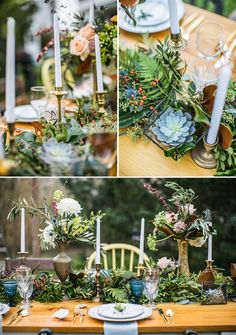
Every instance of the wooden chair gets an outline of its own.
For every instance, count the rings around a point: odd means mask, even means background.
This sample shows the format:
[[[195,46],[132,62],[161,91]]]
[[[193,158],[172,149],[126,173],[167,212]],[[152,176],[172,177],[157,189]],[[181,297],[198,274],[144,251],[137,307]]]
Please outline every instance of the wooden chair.
[[[105,252],[102,256],[104,269],[110,269],[114,270],[118,268],[126,268],[132,271],[135,269],[135,266],[138,266],[139,249],[135,246],[127,244],[119,243],[115,243],[113,244],[108,244],[103,247],[103,249]],[[87,262],[87,266],[86,266],[89,270],[94,266],[96,255],[96,251],[95,251],[88,257]],[[111,255],[111,266],[108,265],[108,258],[109,252]],[[148,262],[149,260],[148,256],[144,253],[144,262]],[[117,264],[117,257],[120,253],[120,264]],[[126,257],[126,254],[129,254],[129,258]],[[135,263],[135,259],[136,257],[136,261]]]
[[[46,258],[28,257],[27,259],[26,266],[28,266],[32,269],[36,268],[38,265],[38,270],[46,270],[44,271],[50,270],[54,270],[53,263],[53,259],[51,258]],[[11,271],[16,269],[20,264],[20,260],[18,257],[17,259],[5,258],[5,270],[7,271]]]
[[[54,68],[54,58],[49,58],[43,62],[41,70],[41,78],[43,86],[45,86],[49,92],[54,90],[55,89]],[[75,81],[72,72],[65,66],[67,65],[63,65],[62,68],[62,76],[65,80],[73,89],[75,86]]]

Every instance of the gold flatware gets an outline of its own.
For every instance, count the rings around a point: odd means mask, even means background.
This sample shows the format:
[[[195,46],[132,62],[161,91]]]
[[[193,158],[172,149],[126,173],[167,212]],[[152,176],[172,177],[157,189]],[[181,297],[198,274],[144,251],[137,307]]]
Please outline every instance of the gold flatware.
[[[166,316],[169,317],[171,325],[172,324],[174,323],[174,313],[171,309],[167,309],[165,313]]]
[[[8,325],[9,325],[15,321],[22,311],[22,310],[21,308],[18,312],[17,310],[17,313],[15,313],[7,324]]]
[[[158,311],[163,320],[165,324],[169,324],[169,322],[165,315],[163,310],[160,308],[158,308]]]
[[[236,35],[236,30],[232,32],[227,38],[225,42],[227,44],[228,44],[233,40]]]
[[[80,323],[82,323],[84,318],[87,314],[87,308],[84,308],[79,310],[80,318]]]
[[[201,23],[205,20],[205,15],[204,17],[203,15],[199,17],[191,23],[188,27],[183,33],[183,38],[187,40],[190,38],[190,34],[197,28],[198,28]]]
[[[16,319],[15,325],[19,323],[23,318],[29,315],[28,311],[26,310],[22,310],[19,314],[18,316],[22,317],[20,318],[17,320]]]
[[[193,20],[197,18],[197,15],[198,14],[194,13],[192,14],[185,19],[184,19],[182,24],[181,25],[181,29],[185,29],[188,24],[189,26],[190,22],[191,24]]]

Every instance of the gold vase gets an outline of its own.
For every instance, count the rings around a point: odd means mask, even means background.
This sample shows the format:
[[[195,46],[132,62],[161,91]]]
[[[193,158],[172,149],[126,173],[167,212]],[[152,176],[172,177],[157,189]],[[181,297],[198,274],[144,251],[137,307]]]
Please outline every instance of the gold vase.
[[[72,261],[71,257],[68,256],[65,251],[66,251],[67,244],[62,242],[59,242],[58,245],[59,253],[53,260],[54,269],[58,277],[62,283],[63,285],[68,276],[71,271],[71,267]]]
[[[177,240],[178,246],[178,256],[179,254],[178,263],[178,273],[180,274],[184,274],[188,276],[190,275],[189,265],[188,254],[188,242],[185,240]]]

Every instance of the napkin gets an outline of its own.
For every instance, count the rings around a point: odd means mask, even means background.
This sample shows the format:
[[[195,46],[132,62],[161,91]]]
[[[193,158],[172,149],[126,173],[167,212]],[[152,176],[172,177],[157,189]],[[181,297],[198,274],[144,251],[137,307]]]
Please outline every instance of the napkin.
[[[104,335],[138,335],[138,325],[136,321],[132,322],[106,322],[105,320],[104,325]]]

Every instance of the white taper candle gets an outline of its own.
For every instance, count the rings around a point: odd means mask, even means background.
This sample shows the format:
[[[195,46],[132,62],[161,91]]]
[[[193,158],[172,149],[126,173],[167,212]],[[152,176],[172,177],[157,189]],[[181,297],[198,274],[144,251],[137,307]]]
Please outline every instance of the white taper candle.
[[[94,25],[94,0],[90,0],[90,4],[89,17],[89,25],[92,26]]]
[[[139,264],[143,264],[144,260],[144,238],[145,224],[145,220],[143,217],[141,221],[140,237],[140,241],[139,256]]]
[[[180,33],[179,21],[178,14],[177,5],[176,0],[168,0],[169,9],[169,13],[171,26],[171,32],[172,34],[176,34]]]
[[[95,38],[95,46],[96,60],[96,64],[97,82],[97,90],[98,92],[102,92],[104,91],[103,82],[102,65],[101,59],[100,42],[99,37],[96,33]]]
[[[95,263],[98,264],[102,263],[100,261],[100,218],[97,218],[96,225],[96,259]]]
[[[21,210],[21,250],[20,248],[21,253],[24,253],[25,251],[25,210],[23,207]]]
[[[208,255],[207,259],[208,261],[212,261],[212,237],[211,235],[208,239]],[[212,219],[210,210],[207,210],[207,219],[209,226],[212,226]]]
[[[223,65],[220,75],[220,77],[215,98],[215,100],[211,119],[210,126],[207,137],[207,142],[208,144],[212,144],[216,143],[216,141],[220,125],[222,115],[228,88],[229,83],[231,75],[231,66],[232,65],[228,64],[224,66]]]
[[[6,56],[6,83],[5,87],[6,93],[6,111],[5,115],[7,123],[14,123],[15,121],[15,116],[14,112],[15,104],[15,21],[14,19],[10,17],[7,21],[7,33]]]
[[[62,83],[61,66],[61,60],[60,41],[59,22],[57,13],[55,13],[54,16],[54,49],[55,67],[55,86],[58,87],[62,87]]]

